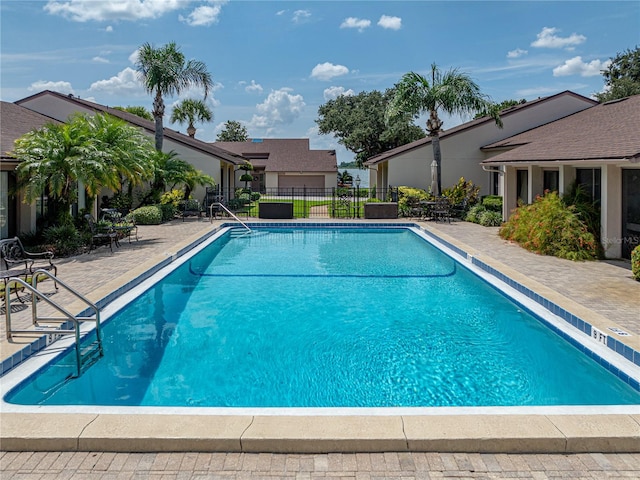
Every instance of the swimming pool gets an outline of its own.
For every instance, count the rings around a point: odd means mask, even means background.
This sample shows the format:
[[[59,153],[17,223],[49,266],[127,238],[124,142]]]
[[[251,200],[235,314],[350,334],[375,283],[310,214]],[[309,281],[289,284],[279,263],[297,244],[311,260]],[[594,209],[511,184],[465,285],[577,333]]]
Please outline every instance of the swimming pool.
[[[12,403],[62,405],[263,406],[357,406],[562,405],[638,404],[638,392],[560,338],[519,304],[513,303],[452,258],[441,253],[412,229],[294,229],[286,228],[235,237],[226,233],[104,324],[106,356],[77,380],[63,382],[72,364],[71,359],[61,360],[5,397]],[[539,341],[545,341],[544,347],[532,347]]]

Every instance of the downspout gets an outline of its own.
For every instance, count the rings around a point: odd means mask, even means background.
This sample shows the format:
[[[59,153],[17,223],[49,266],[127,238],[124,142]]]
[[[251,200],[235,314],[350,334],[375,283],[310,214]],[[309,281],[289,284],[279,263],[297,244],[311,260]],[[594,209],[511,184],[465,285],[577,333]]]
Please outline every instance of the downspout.
[[[485,171],[491,173],[497,173],[501,175],[504,175],[504,171],[501,170],[500,167],[489,167],[485,165],[481,165],[481,168]]]

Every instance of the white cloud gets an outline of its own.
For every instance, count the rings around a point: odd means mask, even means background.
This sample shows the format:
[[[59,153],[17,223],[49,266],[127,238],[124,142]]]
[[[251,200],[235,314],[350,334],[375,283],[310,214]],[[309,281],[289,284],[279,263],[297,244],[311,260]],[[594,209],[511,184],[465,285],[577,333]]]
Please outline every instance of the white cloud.
[[[347,17],[340,26],[340,28],[357,28],[361,32],[366,28],[367,28],[371,25],[371,21],[366,19],[360,19],[353,17]]]
[[[220,1],[218,2],[214,2],[213,5],[205,5],[195,8],[187,17],[179,16],[179,20],[190,26],[209,26],[218,22],[222,9],[222,7],[227,1]]]
[[[610,59],[603,62],[597,59],[587,63],[582,61],[582,56],[577,56],[565,61],[565,63],[553,69],[553,75],[557,77],[560,76],[579,75],[585,77],[601,75],[601,71],[606,69],[611,63]]]
[[[142,92],[143,88],[138,80],[137,73],[134,69],[127,67],[116,75],[106,80],[100,80],[91,84],[89,91],[99,91],[114,95],[122,93]]]
[[[303,23],[307,21],[311,16],[311,15],[310,11],[306,10],[296,10],[293,14],[292,21],[295,23]]]
[[[93,57],[92,61],[98,63],[110,63],[108,59],[98,56],[94,57]]]
[[[117,0],[103,1],[73,0],[61,1],[49,0],[43,9],[52,15],[59,15],[71,20],[80,22],[93,21],[128,20],[150,19],[157,18],[167,13],[184,7],[184,1],[178,0]]]
[[[560,30],[554,27],[543,27],[542,31],[537,34],[537,40],[531,43],[531,46],[541,48],[566,48],[571,49],[573,46],[578,45],[586,41],[586,37],[585,36],[574,33],[567,37],[561,37],[556,35]]]
[[[347,74],[349,73],[349,69],[342,65],[336,65],[326,62],[322,64],[317,64],[313,69],[311,73],[311,78],[315,78],[321,80],[329,80],[335,77]]]
[[[73,94],[74,92],[70,82],[63,81],[36,81],[30,85],[27,89],[30,91],[36,91],[49,90],[65,94]]]
[[[516,90],[516,96],[519,97],[529,98],[534,97],[539,97],[557,93],[559,91],[557,87],[550,87],[544,86],[546,87],[535,87],[523,89]]]
[[[379,20],[377,24],[379,26],[386,29],[399,30],[402,26],[402,18],[394,16],[382,15]]]
[[[325,100],[330,100],[335,99],[339,96],[343,95],[348,96],[352,96],[356,93],[351,89],[347,90],[346,91],[344,87],[332,86],[324,90],[323,95]]]
[[[507,58],[518,58],[524,55],[528,54],[528,51],[523,49],[517,48],[516,49],[508,52],[507,54]]]
[[[252,80],[250,85],[245,86],[245,91],[251,93],[262,93],[263,91],[263,87],[259,84],[256,83],[255,80]],[[245,83],[247,82],[243,82],[241,83]]]
[[[113,32],[113,27],[110,25],[105,28],[105,32]]]
[[[247,125],[256,128],[271,128],[278,125],[291,124],[299,117],[305,105],[302,95],[294,95],[290,93],[293,90],[289,88],[282,88],[278,90],[272,91],[263,103],[256,105],[257,113]]]

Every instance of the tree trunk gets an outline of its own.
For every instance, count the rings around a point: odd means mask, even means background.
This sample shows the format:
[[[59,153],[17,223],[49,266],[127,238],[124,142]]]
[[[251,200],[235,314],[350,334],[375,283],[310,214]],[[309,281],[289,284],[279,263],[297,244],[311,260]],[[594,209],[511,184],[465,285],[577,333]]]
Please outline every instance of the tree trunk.
[[[432,139],[433,157],[436,162],[437,166],[437,176],[438,192],[442,193],[441,170],[441,152],[439,140],[439,136],[438,132],[433,133],[435,134],[430,134]]]
[[[187,132],[188,136],[193,138],[195,137],[196,129],[193,125],[192,123],[188,125]]]
[[[162,151],[163,143],[163,119],[165,108],[163,100],[160,91],[158,90],[154,99],[153,106],[153,114],[155,121],[155,147],[157,151]]]

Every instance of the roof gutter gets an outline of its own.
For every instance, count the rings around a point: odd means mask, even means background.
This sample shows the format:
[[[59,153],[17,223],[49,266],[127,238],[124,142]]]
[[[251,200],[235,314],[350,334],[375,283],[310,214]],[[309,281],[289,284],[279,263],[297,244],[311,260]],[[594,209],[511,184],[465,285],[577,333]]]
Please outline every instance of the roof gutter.
[[[504,175],[504,171],[502,171],[500,167],[488,167],[485,165],[481,165],[482,169],[486,172],[493,173],[497,173],[500,175]]]

